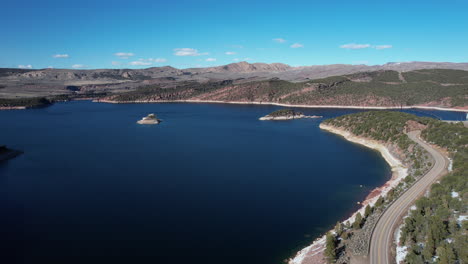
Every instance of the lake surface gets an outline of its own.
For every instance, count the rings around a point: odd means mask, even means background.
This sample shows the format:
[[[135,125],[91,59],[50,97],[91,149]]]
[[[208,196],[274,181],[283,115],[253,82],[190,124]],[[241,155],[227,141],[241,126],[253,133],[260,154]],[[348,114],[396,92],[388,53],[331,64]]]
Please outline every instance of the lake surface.
[[[320,120],[308,119],[275,122],[257,121],[260,117],[280,108],[276,106],[213,104],[104,104],[85,101],[73,101],[39,109],[0,111],[0,144],[25,151],[23,155],[0,165],[0,235],[2,263],[149,263],[260,264],[280,263],[358,208],[356,202],[363,200],[370,190],[384,183],[390,176],[391,170],[378,153],[347,141],[317,128]],[[357,111],[341,109],[301,109],[304,113],[333,117]],[[136,121],[150,113],[156,113],[164,122],[158,125],[137,125]],[[457,120],[464,114],[438,111],[405,111],[423,115],[435,115]]]

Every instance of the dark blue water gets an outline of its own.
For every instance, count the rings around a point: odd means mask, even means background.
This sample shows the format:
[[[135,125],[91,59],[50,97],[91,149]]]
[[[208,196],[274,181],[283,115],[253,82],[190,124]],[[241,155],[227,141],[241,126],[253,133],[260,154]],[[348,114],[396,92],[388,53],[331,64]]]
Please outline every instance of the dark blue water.
[[[1,263],[163,263],[246,264],[279,263],[352,212],[371,189],[385,182],[390,175],[390,169],[377,152],[350,143],[335,135],[322,131],[318,128],[319,120],[309,119],[277,122],[257,121],[259,117],[279,108],[275,106],[186,104],[135,104],[117,105],[77,101],[57,104],[46,108],[15,111],[0,111],[0,143],[25,151],[23,155],[0,165],[0,221]],[[136,121],[149,113],[155,113],[165,121],[159,125],[149,126],[136,125]],[[303,109],[305,113],[333,117],[357,110]]]

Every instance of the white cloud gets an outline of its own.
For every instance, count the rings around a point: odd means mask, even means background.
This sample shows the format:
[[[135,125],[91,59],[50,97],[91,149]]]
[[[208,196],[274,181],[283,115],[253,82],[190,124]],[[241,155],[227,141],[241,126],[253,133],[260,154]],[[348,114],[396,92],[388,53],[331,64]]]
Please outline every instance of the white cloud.
[[[32,69],[32,65],[28,64],[30,65],[18,65],[18,68],[23,69]]]
[[[390,45],[379,45],[361,44],[351,43],[349,44],[345,44],[340,46],[340,48],[347,49],[362,49],[373,48],[379,50],[392,48],[394,46]]]
[[[295,43],[290,46],[292,48],[303,48],[304,46],[304,45],[299,43]]]
[[[55,58],[69,58],[69,55],[67,54],[56,54],[51,57]]]
[[[369,48],[372,46],[369,44],[361,44],[352,43],[348,44],[345,44],[340,46],[340,48],[347,49],[362,49]]]
[[[216,58],[208,58],[204,61],[211,62],[213,62],[217,60]]]
[[[128,59],[130,57],[134,56],[134,53],[118,52],[119,53],[115,53],[114,55],[121,58],[122,59]]]
[[[253,59],[248,57],[243,59],[245,61],[251,61]]]
[[[86,67],[86,66],[82,64],[76,64],[72,65],[72,68],[77,69],[87,68]]]
[[[378,50],[387,49],[394,47],[391,45],[376,45],[374,48]]]
[[[276,38],[272,40],[278,43],[283,43],[287,41],[288,40],[286,40],[282,38]]]
[[[244,48],[244,46],[240,45],[233,45],[230,47],[240,49]]]
[[[203,53],[199,53],[197,49],[187,48],[178,48],[174,49],[174,55],[177,56],[195,56],[208,55],[208,53],[207,52]]]
[[[129,65],[136,66],[147,66],[152,65],[152,62],[144,61],[140,60],[138,61],[133,61],[129,63]]]
[[[234,58],[233,61],[237,62],[241,59],[238,58]]]
[[[114,66],[118,66],[122,64],[121,62],[116,61],[112,61],[112,65]]]
[[[228,51],[224,53],[227,55],[232,55],[236,54],[236,52]]]

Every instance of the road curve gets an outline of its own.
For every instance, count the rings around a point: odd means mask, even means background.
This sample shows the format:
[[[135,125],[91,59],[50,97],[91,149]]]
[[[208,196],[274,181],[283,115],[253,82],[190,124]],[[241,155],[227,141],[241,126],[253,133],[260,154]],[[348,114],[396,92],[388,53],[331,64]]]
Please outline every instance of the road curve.
[[[419,137],[420,131],[413,131],[408,134],[409,138],[419,144],[433,156],[435,163],[428,173],[426,174],[409,189],[400,196],[384,213],[379,220],[373,232],[370,243],[369,259],[371,264],[386,264],[395,263],[395,259],[391,259],[391,249],[393,245],[392,237],[399,220],[402,215],[406,214],[409,208],[415,201],[419,197],[429,188],[431,184],[437,180],[439,176],[445,173],[448,164],[448,160],[440,152],[421,140]]]

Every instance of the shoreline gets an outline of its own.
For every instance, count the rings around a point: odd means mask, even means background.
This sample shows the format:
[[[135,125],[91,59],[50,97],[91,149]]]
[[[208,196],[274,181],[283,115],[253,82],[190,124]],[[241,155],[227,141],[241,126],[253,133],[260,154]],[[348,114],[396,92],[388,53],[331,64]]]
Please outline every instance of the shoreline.
[[[404,106],[400,107],[392,106],[353,106],[331,105],[306,105],[286,104],[270,102],[255,102],[233,101],[200,100],[160,100],[156,101],[146,100],[124,101],[102,100],[97,99],[92,101],[95,102],[119,104],[144,103],[202,103],[225,104],[234,104],[257,105],[271,105],[287,107],[308,108],[328,108],[351,109],[366,109],[371,110],[406,109],[423,109],[430,110],[447,111],[464,112],[468,112],[468,106],[467,109],[453,108],[436,107],[430,106]]]
[[[418,105],[410,106],[403,106],[399,107],[395,106],[374,106],[332,105],[317,105],[289,104],[270,102],[257,102],[235,101],[200,100],[159,100],[155,101],[149,100],[121,101],[116,101],[103,99],[83,98],[74,98],[69,101],[90,100],[93,102],[117,104],[128,104],[151,103],[157,104],[158,103],[198,103],[221,104],[232,104],[255,105],[270,105],[286,107],[325,109],[352,109],[375,110],[390,110],[413,109],[433,110],[442,111],[464,112],[468,113],[468,105],[461,108],[450,108],[431,106]],[[1,106],[0,110],[23,110],[35,107],[19,106]]]
[[[2,106],[1,108],[0,106],[0,110],[21,110],[28,109],[28,107],[24,106]]]
[[[339,128],[338,128],[321,123],[319,127],[323,130],[336,134],[343,137],[347,140],[378,151],[392,169],[392,177],[381,186],[374,189],[367,195],[364,201],[360,203],[361,207],[348,218],[339,222],[344,223],[348,221],[352,223],[357,213],[364,214],[365,208],[368,205],[373,206],[380,197],[386,195],[389,191],[400,183],[408,174],[407,169],[400,160],[394,157],[386,146],[377,141],[353,135],[352,133]],[[325,248],[325,234],[315,240],[308,246],[297,252],[295,256],[288,261],[288,264],[319,264],[323,263],[321,260],[324,256],[319,254],[323,252]]]

